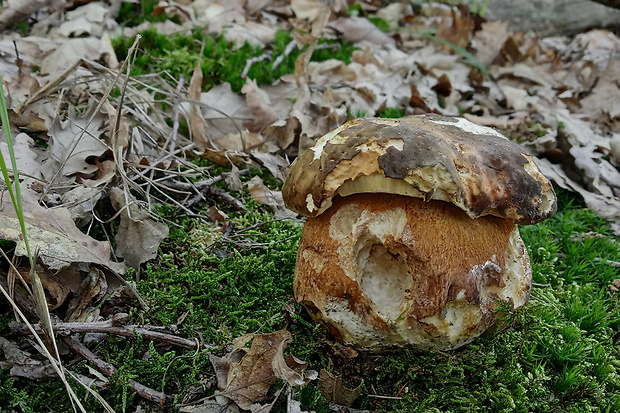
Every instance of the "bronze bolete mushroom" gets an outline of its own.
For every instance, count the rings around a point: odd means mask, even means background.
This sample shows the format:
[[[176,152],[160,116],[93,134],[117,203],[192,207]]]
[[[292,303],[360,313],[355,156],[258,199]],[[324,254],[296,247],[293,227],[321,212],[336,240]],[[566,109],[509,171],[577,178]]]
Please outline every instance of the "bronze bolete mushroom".
[[[535,165],[532,155],[491,128],[478,126],[462,118],[425,115],[393,119],[363,118],[350,121],[319,139],[315,146],[302,153],[291,168],[283,188],[284,200],[290,209],[307,217],[299,247],[294,286],[296,298],[316,320],[325,322],[336,339],[359,347],[374,350],[403,345],[420,348],[455,349],[473,340],[493,324],[497,305],[503,301],[513,309],[523,306],[529,298],[531,286],[531,269],[527,252],[519,234],[517,224],[533,224],[552,216],[557,208],[555,194],[551,184]]]

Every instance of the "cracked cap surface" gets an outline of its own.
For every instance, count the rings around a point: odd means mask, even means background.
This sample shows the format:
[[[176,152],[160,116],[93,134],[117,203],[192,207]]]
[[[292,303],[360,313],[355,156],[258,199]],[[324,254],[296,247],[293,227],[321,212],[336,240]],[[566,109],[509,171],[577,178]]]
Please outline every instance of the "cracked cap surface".
[[[319,215],[327,209],[336,195],[346,196],[357,193],[387,193],[452,202],[473,218],[491,215],[510,219],[519,224],[533,224],[551,217],[557,211],[557,200],[552,185],[535,164],[531,154],[493,129],[477,125],[462,118],[433,115],[420,115],[397,119],[363,118],[351,120],[318,140],[315,146],[303,152],[293,164],[283,186],[284,201],[290,209],[302,215],[311,217]]]

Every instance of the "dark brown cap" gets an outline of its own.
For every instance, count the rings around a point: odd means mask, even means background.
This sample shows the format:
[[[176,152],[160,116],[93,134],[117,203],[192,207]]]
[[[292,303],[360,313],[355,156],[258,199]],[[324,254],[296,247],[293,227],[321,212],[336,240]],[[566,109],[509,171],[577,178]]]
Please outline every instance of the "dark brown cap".
[[[463,118],[432,115],[420,115],[397,119],[363,118],[352,120],[320,138],[313,147],[303,152],[292,166],[283,187],[284,201],[290,209],[304,216],[317,216],[327,209],[336,195],[345,196],[358,193],[387,193],[452,202],[473,218],[491,215],[510,219],[519,224],[533,224],[546,219],[554,214],[557,208],[557,200],[552,186],[536,165],[531,154],[493,129],[477,125]]]

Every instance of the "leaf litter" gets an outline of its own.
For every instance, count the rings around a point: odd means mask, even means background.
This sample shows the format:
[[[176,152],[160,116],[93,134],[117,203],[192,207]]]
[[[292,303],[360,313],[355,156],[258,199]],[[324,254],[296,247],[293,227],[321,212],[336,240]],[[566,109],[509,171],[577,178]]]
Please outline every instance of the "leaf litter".
[[[0,10],[0,27],[9,28],[36,15],[28,34],[5,30],[0,37],[0,71],[5,81],[18,167],[28,188],[23,194],[31,243],[39,249],[42,282],[53,309],[67,306],[63,321],[101,322],[112,317],[96,309],[95,303],[124,289],[137,296],[131,282],[118,281],[125,272],[157,257],[158,247],[168,234],[168,226],[157,220],[153,207],[163,203],[187,214],[197,214],[210,196],[239,209],[244,206],[227,191],[215,187],[210,167],[199,167],[192,161],[201,157],[233,168],[223,179],[237,192],[246,185],[252,199],[283,219],[291,217],[278,190],[269,189],[258,175],[245,184],[239,179],[246,167],[264,167],[282,181],[291,159],[325,133],[354,116],[375,116],[393,107],[408,115],[430,112],[463,116],[479,124],[496,127],[534,153],[541,170],[559,186],[580,195],[595,213],[614,222],[615,233],[620,234],[620,40],[612,31],[594,30],[574,36],[540,38],[533,33],[513,32],[505,21],[479,21],[464,9],[429,3],[414,11],[410,4],[362,5],[361,15],[349,15],[347,1],[293,0],[289,1],[160,1],[155,12],[171,20],[123,29],[115,20],[122,2],[77,2],[6,1]],[[125,34],[130,36],[152,27],[164,34],[208,27],[211,33],[224,36],[236,49],[247,43],[264,48],[264,55],[248,61],[242,75],[256,62],[268,58],[278,29],[291,32],[293,39],[284,53],[303,49],[293,71],[266,85],[247,77],[239,94],[227,82],[202,91],[203,75],[198,64],[186,78],[173,79],[165,73],[128,77],[116,56],[109,38]],[[267,412],[274,402],[262,403],[276,378],[296,387],[310,379],[299,360],[283,357],[291,333],[281,331],[268,335],[246,335],[235,340],[234,350],[223,357],[212,356],[222,397],[245,409]],[[0,238],[16,242],[16,256],[25,255],[17,221],[5,190],[0,211]],[[346,39],[356,46],[349,62],[332,59],[316,61],[310,59],[322,46],[320,39]],[[334,402],[348,405],[355,394],[335,378],[322,380]],[[88,235],[90,229],[107,219],[118,221],[118,230],[102,242]],[[25,367],[33,357],[13,351],[4,339],[6,363]],[[209,204],[204,217],[226,224],[227,214]],[[367,17],[382,21],[388,28],[383,31]],[[97,216],[107,206],[111,217]],[[23,370],[33,377],[40,367]],[[291,411],[298,405],[288,397]]]

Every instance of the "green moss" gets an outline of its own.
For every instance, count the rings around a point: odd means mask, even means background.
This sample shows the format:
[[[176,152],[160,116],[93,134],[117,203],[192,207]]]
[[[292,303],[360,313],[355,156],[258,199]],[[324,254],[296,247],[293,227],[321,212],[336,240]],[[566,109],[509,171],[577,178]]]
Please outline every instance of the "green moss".
[[[377,117],[388,118],[399,118],[405,116],[406,113],[404,109],[399,108],[392,107],[384,109],[376,114]]]
[[[185,319],[182,325],[183,333],[193,335],[195,331],[201,331],[208,343],[223,344],[235,337],[250,332],[269,332],[281,327],[284,320],[282,306],[292,298],[292,277],[300,228],[286,221],[274,221],[270,215],[250,214],[234,220],[237,230],[253,226],[237,235],[234,229],[229,238],[212,245],[215,231],[193,221],[184,221],[182,229],[175,229],[168,240],[162,245],[162,261],[156,265],[149,265],[139,289],[153,307],[147,322],[159,324],[175,324],[183,314]]]
[[[307,48],[297,49],[285,56],[285,48],[292,40],[288,32],[281,30],[276,33],[274,44],[265,49],[251,46],[247,43],[236,49],[222,36],[215,38],[203,35],[201,31],[195,30],[189,35],[178,34],[172,37],[157,33],[156,29],[152,28],[141,33],[143,37],[139,46],[147,53],[138,55],[132,70],[132,75],[138,75],[165,71],[177,80],[181,75],[186,79],[190,79],[199,59],[200,50],[204,37],[204,50],[201,62],[201,68],[204,76],[203,87],[205,91],[224,82],[229,82],[234,92],[240,92],[245,80],[242,75],[248,60],[260,56],[267,55],[266,59],[253,63],[247,72],[247,77],[256,80],[258,84],[268,84],[286,74],[293,73],[296,59]],[[318,43],[326,47],[313,52],[312,61],[323,61],[329,59],[337,59],[349,63],[354,49],[353,43],[322,40]],[[134,42],[133,38],[120,37],[113,39],[113,46],[119,59],[126,59],[128,50]],[[283,56],[281,63],[275,67],[275,60]]]
[[[235,337],[249,332],[262,333],[288,328],[294,335],[289,352],[309,362],[312,369],[325,368],[340,376],[350,388],[362,384],[364,392],[353,407],[389,412],[614,412],[620,407],[620,362],[615,342],[620,325],[619,296],[607,287],[615,279],[620,278],[620,271],[603,260],[617,260],[618,242],[607,223],[579,205],[566,194],[560,194],[561,206],[556,216],[540,224],[520,228],[533,264],[535,284],[529,305],[515,313],[507,313],[499,323],[508,326],[503,331],[486,334],[464,348],[453,352],[416,353],[406,350],[377,355],[360,352],[356,358],[346,358],[321,325],[315,324],[293,300],[292,283],[300,226],[288,221],[276,221],[254,204],[249,204],[253,212],[245,215],[231,213],[234,227],[227,238],[221,238],[222,227],[183,218],[168,207],[161,211],[177,225],[171,226],[170,237],[161,245],[161,259],[148,265],[137,288],[152,307],[148,313],[132,310],[134,322],[178,325],[182,336],[195,337],[200,334],[207,343],[222,347]],[[96,348],[97,353],[119,368],[103,396],[119,411],[142,402],[128,390],[128,380],[134,378],[146,385],[183,398],[191,386],[200,384],[213,375],[207,354],[156,345],[138,338],[108,338]],[[45,398],[24,396],[41,388],[41,383],[13,382],[3,373],[0,377],[0,399],[2,407],[28,403],[29,412],[50,409]],[[329,411],[327,402],[314,382],[296,392],[304,410]],[[68,406],[62,385],[45,384],[44,390],[54,395],[56,405]],[[604,236],[586,237],[582,235],[593,231]],[[370,397],[368,393],[391,397],[387,399]]]
[[[64,386],[59,380],[49,381],[31,381],[26,379],[16,380],[10,377],[8,372],[0,369],[0,411],[20,412],[27,413],[54,412],[71,412],[73,409]],[[85,408],[86,411],[91,412],[101,411],[101,404],[91,396],[87,398],[83,388],[73,382],[73,389]],[[82,362],[80,366],[71,366],[71,370],[86,373]]]
[[[0,406],[12,409],[19,409],[22,411],[28,411],[27,408],[29,395],[26,389],[22,387],[18,389],[14,380],[10,378],[8,373],[3,370],[0,370]]]
[[[160,15],[156,15],[154,12],[155,5],[156,7],[160,0],[141,0],[138,2],[124,2],[122,3],[116,20],[120,25],[128,27],[134,27],[145,21],[156,22],[162,22],[168,19],[164,14]]]
[[[372,23],[378,28],[382,31],[386,32],[390,30],[390,25],[383,18],[376,16],[367,16],[368,20]]]

